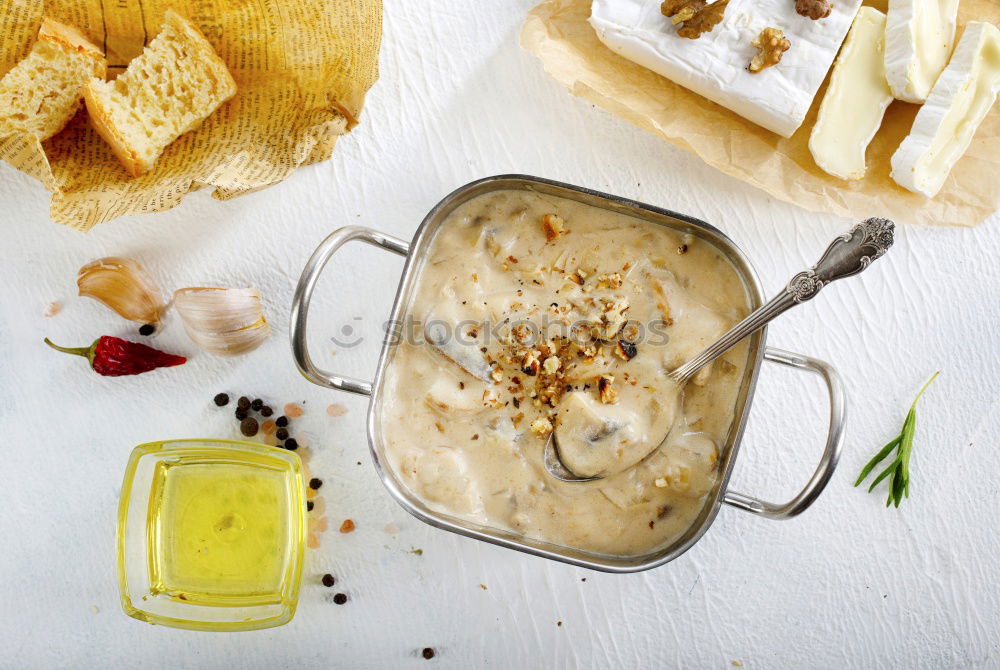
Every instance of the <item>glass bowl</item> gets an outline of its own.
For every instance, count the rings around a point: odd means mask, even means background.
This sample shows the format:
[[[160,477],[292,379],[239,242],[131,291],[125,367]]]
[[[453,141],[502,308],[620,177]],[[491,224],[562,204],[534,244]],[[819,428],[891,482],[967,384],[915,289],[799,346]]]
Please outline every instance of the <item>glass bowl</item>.
[[[260,629],[286,624],[295,615],[304,551],[306,505],[301,460],[293,452],[260,444],[205,439],[156,442],[140,445],[132,451],[125,474],[118,513],[117,566],[123,608],[128,615],[149,623],[196,630],[227,631]]]

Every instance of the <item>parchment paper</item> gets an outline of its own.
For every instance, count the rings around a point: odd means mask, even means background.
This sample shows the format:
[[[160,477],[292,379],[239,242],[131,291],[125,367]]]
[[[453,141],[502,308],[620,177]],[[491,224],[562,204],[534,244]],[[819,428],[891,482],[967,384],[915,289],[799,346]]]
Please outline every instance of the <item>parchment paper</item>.
[[[973,226],[1000,208],[1000,114],[994,107],[980,128],[965,156],[958,162],[941,192],[933,200],[907,191],[890,179],[890,158],[908,132],[919,106],[894,100],[886,114],[882,127],[868,150],[868,174],[862,181],[847,182],[828,175],[816,166],[806,145],[826,86],[821,88],[802,127],[788,140],[747,121],[736,114],[612,52],[601,43],[588,22],[591,0],[546,0],[529,12],[521,33],[521,46],[538,57],[548,73],[574,93],[679,147],[699,156],[708,164],[783,200],[813,211],[823,211],[854,218],[884,216],[899,222]],[[959,36],[966,21],[977,20],[1000,23],[1000,3],[996,0],[962,0],[959,13]],[[865,2],[885,11],[886,1]]]
[[[277,183],[289,176],[296,167],[329,159],[338,137],[357,124],[366,92],[378,77],[377,57],[381,35],[381,0],[58,0],[4,0],[0,20],[0,75],[29,52],[43,14],[78,27],[107,52],[110,78],[122,72],[127,64],[159,32],[164,11],[170,6],[197,23],[231,71],[239,87],[236,96],[217,110],[200,128],[183,136],[166,149],[153,171],[143,177],[131,179],[89,124],[83,109],[61,133],[43,143],[28,137],[0,138],[0,157],[34,177],[52,192],[50,209],[53,220],[83,231],[119,216],[164,210],[177,205],[187,192],[206,186],[214,187],[213,197],[224,200]]]

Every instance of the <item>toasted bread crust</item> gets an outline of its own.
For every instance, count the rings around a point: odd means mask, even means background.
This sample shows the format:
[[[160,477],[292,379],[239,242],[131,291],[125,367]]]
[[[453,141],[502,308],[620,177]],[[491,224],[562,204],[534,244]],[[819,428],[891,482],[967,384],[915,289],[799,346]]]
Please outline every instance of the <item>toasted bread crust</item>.
[[[106,61],[102,49],[90,41],[78,28],[64,24],[47,17],[43,17],[38,34],[38,39],[57,43],[69,49],[77,51],[102,62],[106,73]]]

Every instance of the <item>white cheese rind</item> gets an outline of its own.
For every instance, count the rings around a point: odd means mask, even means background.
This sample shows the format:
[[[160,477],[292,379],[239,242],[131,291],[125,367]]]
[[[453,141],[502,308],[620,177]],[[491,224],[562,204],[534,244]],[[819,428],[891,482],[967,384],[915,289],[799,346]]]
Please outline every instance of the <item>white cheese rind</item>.
[[[885,67],[887,81],[897,99],[920,104],[925,101],[938,77],[946,66],[954,45],[959,0],[889,0],[886,31]]]
[[[900,186],[932,198],[939,192],[955,164],[966,152],[976,131],[993,105],[1000,90],[1000,30],[993,23],[969,22],[948,66],[940,76],[925,103],[918,112],[910,132],[891,159],[892,169],[891,176]]]
[[[863,179],[866,171],[865,153],[869,144],[880,127],[886,110],[894,97],[885,79],[883,63],[884,31],[886,23],[886,15],[871,7],[862,7],[859,11],[837,60],[815,124],[810,135],[809,149],[819,167],[833,176],[847,180]]]
[[[687,88],[784,137],[790,137],[801,125],[848,31],[861,0],[837,0],[829,17],[814,21],[796,13],[793,0],[730,0],[722,23],[693,41],[676,35],[677,28],[660,11],[659,2],[652,0],[593,0],[590,22],[602,42],[615,52]],[[751,42],[766,26],[781,29],[792,44],[778,65],[755,75],[745,69],[756,51]]]

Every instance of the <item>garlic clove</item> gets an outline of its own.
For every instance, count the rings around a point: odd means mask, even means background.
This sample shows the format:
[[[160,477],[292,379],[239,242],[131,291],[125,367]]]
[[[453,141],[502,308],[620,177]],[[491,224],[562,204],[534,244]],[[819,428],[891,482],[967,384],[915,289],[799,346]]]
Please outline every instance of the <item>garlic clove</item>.
[[[158,324],[164,307],[161,293],[140,264],[132,259],[120,257],[106,257],[88,263],[79,269],[77,280],[79,295],[96,299],[126,319],[144,324]]]
[[[269,335],[270,329],[262,310],[260,293],[254,289],[192,287],[177,290],[174,294],[174,306],[180,316],[189,337],[201,348],[211,353],[232,356],[246,353],[258,347]]]

